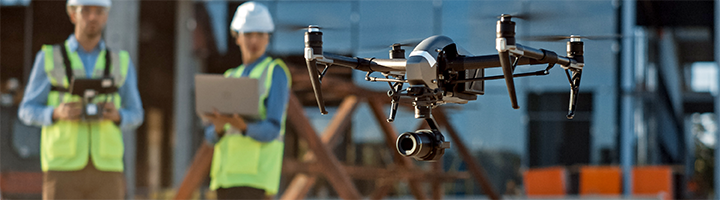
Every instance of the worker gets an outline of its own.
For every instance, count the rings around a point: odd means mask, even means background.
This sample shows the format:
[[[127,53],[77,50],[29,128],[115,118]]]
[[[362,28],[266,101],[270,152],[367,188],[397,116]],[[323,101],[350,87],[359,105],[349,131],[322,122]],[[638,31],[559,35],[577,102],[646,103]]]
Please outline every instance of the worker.
[[[214,154],[212,159],[210,188],[216,191],[218,199],[264,199],[278,192],[284,147],[285,121],[290,89],[291,77],[286,65],[281,59],[274,59],[265,54],[271,34],[274,30],[274,25],[270,14],[266,6],[253,1],[244,3],[237,8],[230,26],[231,32],[242,53],[242,65],[227,70],[224,75],[229,78],[247,77],[257,79],[261,88],[259,102],[259,112],[262,119],[252,121],[236,114],[230,116],[221,114],[217,110],[214,114],[204,115],[205,119],[212,122],[205,130],[206,140],[214,144]]]
[[[128,52],[109,48],[102,38],[102,32],[106,24],[111,6],[111,0],[67,0],[66,11],[74,27],[74,31],[63,43],[54,45],[44,45],[37,54],[19,110],[18,115],[22,122],[28,125],[41,126],[41,166],[43,173],[43,199],[123,199],[125,195],[124,166],[123,160],[124,148],[122,130],[131,130],[139,126],[143,120],[143,110],[137,86],[135,67],[129,57]],[[99,95],[86,105],[97,105],[96,110],[102,117],[98,119],[91,119],[82,117],[94,112],[81,101],[81,97],[69,93],[69,85],[75,80],[82,78],[100,78],[109,76],[113,81],[108,85],[118,88],[114,93]]]

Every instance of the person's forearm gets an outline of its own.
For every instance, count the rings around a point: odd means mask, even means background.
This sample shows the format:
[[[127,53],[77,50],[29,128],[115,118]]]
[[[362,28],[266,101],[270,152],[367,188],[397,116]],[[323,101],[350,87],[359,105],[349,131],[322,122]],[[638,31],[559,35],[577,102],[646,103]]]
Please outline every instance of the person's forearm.
[[[141,125],[144,119],[143,112],[142,108],[136,108],[134,109],[122,109],[118,110],[120,115],[120,123],[119,125],[121,129],[125,130],[134,129]]]
[[[267,107],[267,112],[266,119],[255,123],[248,123],[246,134],[256,140],[263,142],[269,142],[279,137],[283,121],[283,115],[284,115],[289,97],[289,91],[288,78],[282,67],[276,66],[273,70],[273,81],[268,98],[267,98],[265,103]]]
[[[134,65],[130,61],[128,68],[126,80],[124,85],[119,88],[119,92],[122,99],[122,108],[119,109],[120,119],[121,117],[120,127],[126,130],[130,129],[134,129],[141,125],[144,119],[144,111],[142,107],[142,104],[137,86],[137,77],[135,72]]]
[[[279,122],[276,120],[265,120],[255,123],[248,123],[246,132],[245,130],[246,135],[258,141],[263,142],[269,142],[275,139],[279,136],[281,127]]]
[[[21,106],[18,112],[18,117],[24,124],[34,126],[47,126],[52,125],[54,121],[52,117],[54,108],[49,106],[37,105],[25,104]]]
[[[39,51],[36,57],[34,65],[19,108],[18,116],[21,121],[27,125],[38,126],[48,126],[53,124],[53,113],[54,107],[50,106],[47,106],[47,100],[50,89],[50,83],[45,72],[44,55],[43,51]]]

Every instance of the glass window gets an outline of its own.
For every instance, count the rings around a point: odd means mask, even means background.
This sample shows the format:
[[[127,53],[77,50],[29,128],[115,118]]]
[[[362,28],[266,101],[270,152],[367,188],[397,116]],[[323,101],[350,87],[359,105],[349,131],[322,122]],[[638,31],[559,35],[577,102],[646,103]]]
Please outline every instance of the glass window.
[[[713,94],[717,94],[718,88],[718,84],[717,75],[718,73],[717,68],[717,64],[714,62],[694,62],[691,67],[691,87],[692,91],[697,92],[709,92]]]
[[[31,0],[0,0],[0,6],[28,6]]]

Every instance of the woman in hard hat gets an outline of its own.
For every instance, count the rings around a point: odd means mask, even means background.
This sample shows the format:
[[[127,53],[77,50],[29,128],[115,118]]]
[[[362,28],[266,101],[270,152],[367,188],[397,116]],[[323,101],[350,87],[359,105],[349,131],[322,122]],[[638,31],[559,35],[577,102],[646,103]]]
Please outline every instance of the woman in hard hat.
[[[278,192],[284,145],[283,139],[285,132],[285,119],[290,89],[291,76],[284,62],[280,59],[274,59],[266,55],[266,51],[271,34],[274,30],[274,25],[268,9],[264,5],[254,2],[246,2],[238,7],[230,26],[231,32],[241,50],[243,65],[227,70],[224,75],[229,78],[246,77],[258,79],[261,86],[259,103],[260,120],[246,122],[243,118],[237,115],[230,117],[217,114],[203,116],[213,124],[206,128],[206,140],[215,145],[211,171],[211,179],[210,188],[216,191],[218,199],[263,199]]]
[[[135,68],[126,51],[108,49],[102,38],[102,33],[107,21],[112,0],[68,0],[66,6],[67,13],[75,27],[74,32],[63,43],[55,45],[44,45],[37,55],[18,113],[20,120],[29,125],[42,126],[41,145],[41,165],[43,173],[43,199],[123,199],[125,194],[122,130],[132,130],[143,122],[143,111],[137,85]],[[112,84],[119,89],[112,94],[103,94],[96,96],[92,102],[103,116],[98,119],[85,118],[91,111],[80,101],[81,97],[69,93],[69,86],[76,78],[100,78],[109,77],[113,79]]]

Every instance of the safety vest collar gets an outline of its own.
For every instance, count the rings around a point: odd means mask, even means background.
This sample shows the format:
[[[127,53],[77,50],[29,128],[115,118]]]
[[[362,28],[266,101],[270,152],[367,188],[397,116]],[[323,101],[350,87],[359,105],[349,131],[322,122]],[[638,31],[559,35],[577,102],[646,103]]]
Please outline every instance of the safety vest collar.
[[[103,77],[107,60],[105,55],[110,54],[106,57],[110,60],[110,71],[109,76],[113,77],[115,83],[119,86],[123,84],[127,75],[129,64],[129,54],[125,51],[114,52],[104,49],[99,52],[94,69],[90,77],[96,78]],[[52,86],[60,88],[68,88],[70,81],[66,72],[61,46],[57,45],[51,46],[43,46],[43,51],[46,52],[45,57],[45,69]],[[70,51],[72,42],[66,41],[64,45],[69,55],[67,55],[71,67],[71,71],[74,77],[86,78],[87,77],[84,64],[76,51]]]
[[[260,71],[264,69],[264,68],[268,66],[272,60],[272,58],[268,56],[264,56],[264,59],[254,62],[258,64],[254,64],[256,65],[251,64],[252,67],[251,72],[248,77],[255,78],[259,78],[257,72],[255,71]],[[226,77],[230,77],[237,78],[241,77],[247,67],[243,64],[238,67],[230,74],[226,74]],[[255,74],[252,73],[255,72]]]
[[[102,48],[98,54],[96,61],[94,65],[94,69],[92,73],[88,76],[85,71],[85,67],[77,52],[79,47],[76,43],[76,47],[72,47],[72,42],[68,40],[65,43],[65,47],[69,55],[68,56],[73,73],[73,77],[88,78],[93,78],[102,77],[105,67],[107,60],[103,58],[105,58],[108,53],[106,48],[104,48],[105,44],[101,42],[102,45],[96,45],[101,48]],[[120,60],[119,56],[111,54],[111,62]],[[118,72],[122,71],[119,69],[114,69]],[[62,53],[61,51],[56,53]],[[58,65],[63,67],[64,65]],[[115,64],[114,62],[110,64]]]
[[[68,50],[74,53],[77,53],[77,51],[81,50],[81,48],[79,42],[75,36],[75,34],[71,34],[66,40],[66,44],[67,43],[69,48]],[[98,43],[91,51],[102,50],[106,49],[106,44],[102,38]],[[84,49],[83,48],[82,51],[84,51]]]

